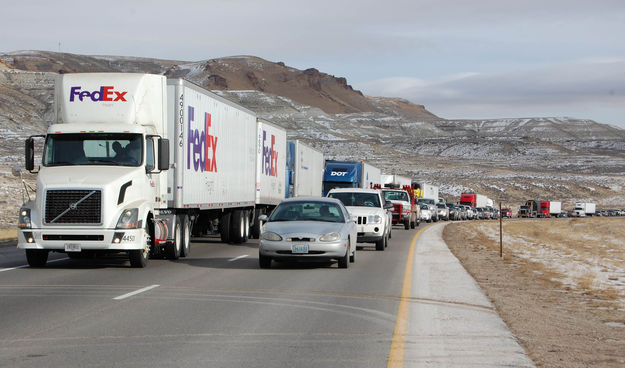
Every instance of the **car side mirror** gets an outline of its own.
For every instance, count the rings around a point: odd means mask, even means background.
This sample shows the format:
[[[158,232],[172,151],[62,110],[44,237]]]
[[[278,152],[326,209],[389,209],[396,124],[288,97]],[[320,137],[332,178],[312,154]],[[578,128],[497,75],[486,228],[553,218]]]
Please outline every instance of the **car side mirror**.
[[[350,218],[350,222],[351,221],[357,224],[358,222],[358,216],[354,215],[356,216],[351,216]]]
[[[264,214],[259,216],[259,221],[262,223],[264,223],[268,221],[268,216]]]

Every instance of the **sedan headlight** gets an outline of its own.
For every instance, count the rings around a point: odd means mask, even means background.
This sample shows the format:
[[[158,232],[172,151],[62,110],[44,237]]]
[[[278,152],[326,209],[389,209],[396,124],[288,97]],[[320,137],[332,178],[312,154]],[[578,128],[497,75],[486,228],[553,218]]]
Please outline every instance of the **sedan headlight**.
[[[19,212],[18,224],[18,228],[22,229],[31,228],[31,222],[30,209],[26,208],[21,208]]]
[[[261,238],[262,240],[273,241],[281,241],[283,238],[278,234],[273,232],[269,232],[269,231],[261,234]]]
[[[368,217],[368,223],[371,224],[381,224],[382,222],[382,217],[378,215],[372,215]]]
[[[332,232],[324,235],[319,238],[319,241],[324,242],[332,242],[339,241],[341,238],[340,234],[337,232]]]
[[[127,209],[123,211],[117,223],[116,228],[121,229],[133,229],[137,228],[138,222],[138,208],[134,208],[130,209]]]

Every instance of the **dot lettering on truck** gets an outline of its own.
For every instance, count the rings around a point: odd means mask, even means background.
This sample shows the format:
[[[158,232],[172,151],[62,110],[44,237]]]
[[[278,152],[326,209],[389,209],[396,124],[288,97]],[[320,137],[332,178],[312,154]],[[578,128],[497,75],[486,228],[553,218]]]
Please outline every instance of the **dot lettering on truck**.
[[[99,102],[103,101],[108,102],[127,102],[125,98],[127,91],[115,91],[113,86],[101,86],[99,90],[96,90],[92,92],[82,90],[82,86],[71,87],[69,102],[74,102],[76,96],[80,101],[84,101],[85,98],[89,98],[94,102]]]
[[[198,171],[218,172],[217,166],[216,151],[218,138],[210,134],[211,120],[211,113],[204,113],[204,123],[201,130],[191,128],[192,122],[195,120],[194,115],[195,108],[192,106],[188,106],[188,142],[187,165],[187,169],[191,169],[191,161],[193,161],[193,167],[194,171]],[[209,158],[209,147],[211,151],[212,158]]]

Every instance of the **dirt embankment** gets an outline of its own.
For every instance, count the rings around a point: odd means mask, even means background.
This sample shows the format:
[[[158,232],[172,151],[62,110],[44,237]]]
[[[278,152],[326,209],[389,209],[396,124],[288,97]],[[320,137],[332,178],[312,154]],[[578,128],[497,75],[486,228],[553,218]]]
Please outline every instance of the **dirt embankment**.
[[[506,323],[539,367],[625,367],[625,241],[625,218],[590,218],[584,219],[505,220],[503,232],[504,258],[499,258],[499,221],[485,222],[455,223],[445,227],[444,238],[451,250],[475,279],[493,303]]]

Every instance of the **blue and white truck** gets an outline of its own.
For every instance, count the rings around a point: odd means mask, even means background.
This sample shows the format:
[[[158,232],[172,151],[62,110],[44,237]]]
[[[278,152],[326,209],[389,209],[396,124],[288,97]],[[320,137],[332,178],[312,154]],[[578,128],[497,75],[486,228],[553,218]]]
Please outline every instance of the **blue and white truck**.
[[[321,196],[325,162],[323,153],[305,144],[299,140],[287,141],[287,155],[286,160],[287,170],[287,188],[286,197],[311,196]]]
[[[323,195],[325,196],[332,188],[372,188],[381,186],[381,170],[363,161],[348,161],[326,160],[325,165],[325,170],[323,180]]]

